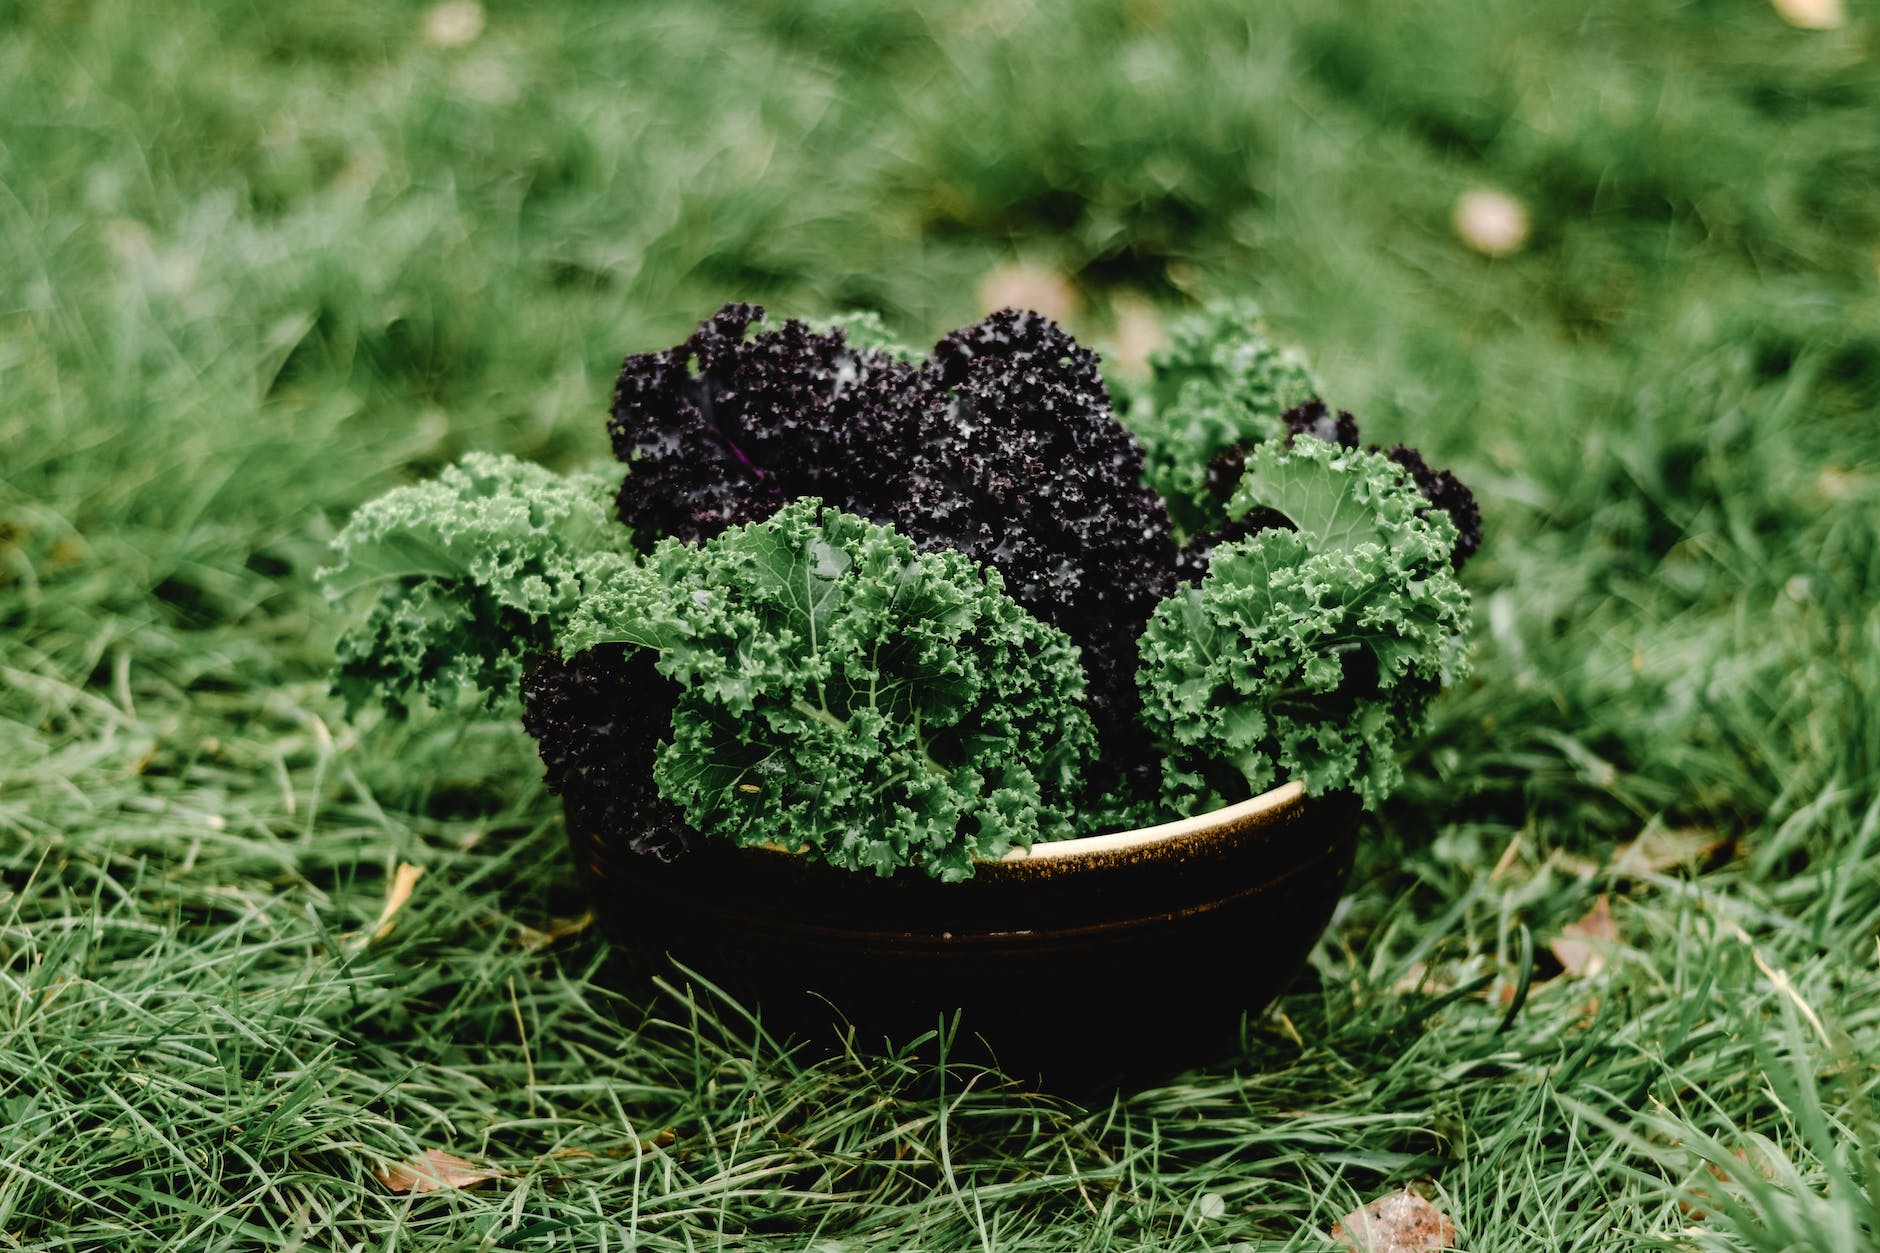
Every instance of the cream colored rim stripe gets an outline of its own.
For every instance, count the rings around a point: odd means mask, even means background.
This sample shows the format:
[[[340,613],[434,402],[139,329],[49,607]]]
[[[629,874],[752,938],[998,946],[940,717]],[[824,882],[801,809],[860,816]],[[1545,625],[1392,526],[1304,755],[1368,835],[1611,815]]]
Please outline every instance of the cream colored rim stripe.
[[[1294,781],[1237,804],[1189,818],[1142,829],[1059,841],[1041,841],[1026,849],[1014,849],[1000,858],[1002,862],[1035,862],[1144,847],[1207,830],[1238,823],[1266,812],[1293,804],[1304,795],[1302,783]]]

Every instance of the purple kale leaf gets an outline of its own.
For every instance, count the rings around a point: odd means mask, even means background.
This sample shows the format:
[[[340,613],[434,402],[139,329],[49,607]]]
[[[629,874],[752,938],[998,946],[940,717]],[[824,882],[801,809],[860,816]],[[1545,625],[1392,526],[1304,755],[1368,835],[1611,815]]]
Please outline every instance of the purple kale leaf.
[[[922,371],[923,402],[917,406],[919,452],[902,492],[885,503],[884,519],[925,548],[952,547],[1000,570],[1015,601],[1081,644],[1090,684],[1090,705],[1108,764],[1129,771],[1152,756],[1138,719],[1137,640],[1155,606],[1174,588],[1175,552],[1167,511],[1158,495],[1142,484],[1143,453],[1115,416],[1094,355],[1047,318],[1005,309],[942,339]]]
[[[898,443],[904,424],[874,410],[899,401],[914,370],[882,351],[852,349],[839,329],[819,334],[796,320],[746,339],[747,330],[764,316],[760,306],[730,303],[700,324],[693,336],[675,348],[627,357],[615,388],[609,430],[615,454],[632,467],[617,497],[620,517],[644,540],[671,535],[690,541],[706,539],[733,525],[762,520],[795,497],[818,494],[835,500],[850,481],[885,474],[906,455]]]
[[[549,790],[564,799],[573,837],[578,841],[599,834],[626,834],[630,851],[670,860],[689,847],[689,831],[679,809],[659,795],[652,772],[655,750],[668,733],[679,686],[655,671],[655,653],[618,645],[600,645],[566,660],[555,654],[544,656],[522,681],[523,726],[537,742]]]
[[[1458,538],[1451,555],[1452,566],[1457,570],[1478,550],[1482,541],[1482,521],[1479,507],[1471,491],[1450,470],[1432,470],[1418,450],[1399,444],[1392,447],[1385,455],[1405,469],[1434,508],[1447,513],[1457,529]]]
[[[1334,414],[1322,399],[1314,397],[1287,410],[1281,417],[1287,431],[1288,442],[1303,434],[1350,450],[1359,447],[1359,434],[1356,420],[1350,412],[1341,410]]]
[[[1431,505],[1422,514],[1438,511],[1448,514],[1459,535],[1451,556],[1452,567],[1458,571],[1481,544],[1481,513],[1472,493],[1452,472],[1432,469],[1418,451],[1398,443],[1385,455],[1404,469]],[[1178,556],[1179,580],[1192,586],[1204,576],[1214,549],[1269,529],[1293,529],[1290,520],[1275,510],[1258,506],[1237,519],[1229,515],[1223,525],[1193,534]],[[1360,448],[1359,427],[1350,411],[1332,412],[1322,399],[1313,397],[1282,414],[1288,445],[1303,435],[1346,449]],[[1207,466],[1204,491],[1214,514],[1221,515],[1239,483],[1248,457],[1244,445],[1234,444],[1222,449]]]

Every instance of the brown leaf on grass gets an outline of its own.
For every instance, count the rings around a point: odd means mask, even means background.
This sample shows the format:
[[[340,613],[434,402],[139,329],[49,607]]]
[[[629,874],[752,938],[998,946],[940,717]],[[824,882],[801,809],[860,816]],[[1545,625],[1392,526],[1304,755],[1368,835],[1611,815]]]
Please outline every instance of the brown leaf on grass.
[[[1651,827],[1633,840],[1616,848],[1607,862],[1608,871],[1618,877],[1635,877],[1652,873],[1663,873],[1690,865],[1704,866],[1732,840],[1729,836],[1704,828],[1661,829]]]
[[[1358,1253],[1426,1253],[1451,1247],[1457,1233],[1453,1224],[1440,1210],[1408,1189],[1370,1202],[1334,1223],[1328,1235],[1332,1241]]]
[[[677,1127],[665,1127],[649,1138],[633,1142],[632,1146],[603,1149],[602,1153],[610,1157],[622,1157],[631,1154],[643,1154],[672,1145],[678,1138]],[[595,1159],[600,1155],[593,1151],[574,1147],[562,1147],[550,1151],[546,1156],[550,1159]]]
[[[1688,1189],[1688,1199],[1679,1199],[1677,1203],[1679,1209],[1686,1218],[1695,1222],[1701,1222],[1709,1218],[1709,1212],[1701,1206],[1711,1203],[1710,1193],[1704,1188],[1692,1187]],[[1706,1167],[1710,1174],[1720,1183],[1726,1184],[1730,1181],[1728,1175],[1722,1168],[1710,1162]],[[1742,1149],[1735,1151],[1740,1160],[1748,1160]]]
[[[577,917],[551,919],[546,928],[540,929],[524,926],[520,928],[516,942],[527,951],[539,951],[563,939],[583,933],[591,926],[595,916],[590,912]]]
[[[1688,1199],[1680,1199],[1676,1204],[1687,1219],[1696,1222],[1704,1221],[1710,1214],[1703,1206],[1712,1202],[1711,1193],[1703,1188],[1691,1187],[1687,1189]],[[1774,1166],[1759,1154],[1753,1164],[1749,1153],[1744,1148],[1733,1149],[1733,1157],[1746,1168],[1754,1167],[1764,1180],[1772,1182],[1775,1176]],[[1727,1189],[1733,1187],[1735,1183],[1732,1174],[1714,1162],[1706,1162],[1704,1166],[1711,1176]]]
[[[1399,995],[1418,995],[1439,996],[1452,992],[1463,978],[1453,967],[1432,967],[1423,962],[1413,962],[1392,985],[1392,990]]]
[[[1614,848],[1603,862],[1559,849],[1551,850],[1546,860],[1547,866],[1565,874],[1585,880],[1604,875],[1616,879],[1638,879],[1679,869],[1691,864],[1703,870],[1732,852],[1736,843],[1733,836],[1704,828],[1656,829],[1643,830],[1635,839]]]
[[[427,1193],[443,1189],[471,1188],[492,1179],[509,1177],[509,1172],[491,1167],[479,1167],[455,1155],[432,1149],[415,1158],[382,1166],[376,1172],[378,1178],[389,1190],[398,1193]]]
[[[1562,927],[1560,936],[1549,944],[1549,949],[1560,963],[1566,975],[1575,978],[1591,977],[1604,968],[1606,951],[1619,939],[1619,932],[1611,912],[1608,897],[1602,893],[1593,907],[1580,921]]]
[[[401,862],[396,869],[383,906],[370,934],[370,940],[377,941],[386,938],[394,928],[396,916],[410,898],[417,882],[424,872],[424,868],[415,864]]]

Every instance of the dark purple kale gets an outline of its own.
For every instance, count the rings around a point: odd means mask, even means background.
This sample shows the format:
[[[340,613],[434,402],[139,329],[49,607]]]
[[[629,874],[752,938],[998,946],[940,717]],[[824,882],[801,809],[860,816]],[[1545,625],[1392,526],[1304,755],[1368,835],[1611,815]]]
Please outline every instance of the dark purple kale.
[[[1277,510],[1257,506],[1240,519],[1229,519],[1217,528],[1202,531],[1190,537],[1177,556],[1177,576],[1180,582],[1194,586],[1205,576],[1212,553],[1220,545],[1241,540],[1267,529],[1296,529],[1293,522]],[[1218,515],[1224,510],[1239,484],[1246,467],[1246,450],[1237,442],[1221,450],[1210,462],[1206,470],[1205,487]]]
[[[689,831],[678,808],[661,797],[652,779],[653,755],[661,738],[668,734],[679,686],[656,672],[654,652],[620,645],[601,645],[566,660],[551,653],[522,679],[523,726],[537,741],[549,790],[563,797],[574,837],[625,836],[628,850],[670,860],[689,847]]]
[[[1175,586],[1175,550],[1166,506],[1142,481],[1143,453],[1115,416],[1094,355],[1041,315],[1007,309],[944,337],[921,370],[915,457],[898,492],[879,503],[877,516],[924,548],[951,547],[1000,570],[1012,599],[1081,644],[1090,686],[1089,704],[1108,766],[1134,773],[1145,772],[1153,754],[1140,725],[1137,640],[1152,611]]]
[[[1418,451],[1398,443],[1386,454],[1391,460],[1404,467],[1434,508],[1447,513],[1457,529],[1458,538],[1451,557],[1453,567],[1458,570],[1480,547],[1482,536],[1480,509],[1472,493],[1452,472],[1432,470]]]
[[[1180,581],[1189,585],[1197,585],[1206,574],[1214,550],[1221,545],[1239,541],[1266,530],[1297,530],[1295,524],[1280,511],[1264,507],[1256,507],[1240,519],[1230,519],[1217,529],[1203,532],[1192,537],[1178,555],[1177,573]]]
[[[632,466],[620,494],[620,516],[647,540],[670,534],[693,541],[773,512],[789,499],[807,495],[898,530],[923,549],[953,548],[1000,570],[1013,600],[1079,642],[1090,681],[1089,706],[1111,763],[1149,760],[1137,717],[1136,640],[1154,607],[1173,587],[1175,554],[1166,507],[1142,482],[1142,453],[1112,410],[1095,356],[1042,316],[1005,309],[946,337],[918,370],[881,352],[853,350],[840,332],[818,333],[795,321],[744,339],[762,311],[750,305],[727,305],[674,350],[628,357],[617,385],[610,428],[616,454]]]
[[[619,516],[646,541],[668,534],[696,542],[734,525],[765,519],[792,498],[819,494],[834,503],[860,485],[865,490],[907,456],[900,442],[907,423],[882,410],[904,402],[914,370],[882,352],[853,350],[840,330],[819,334],[796,320],[746,339],[747,330],[764,316],[760,306],[729,303],[701,324],[693,336],[673,349],[627,357],[615,387],[609,428],[615,455],[632,466],[618,496]]]
[[[1224,509],[1237,488],[1246,468],[1246,453],[1243,444],[1233,443],[1224,448],[1210,460],[1205,473],[1204,488],[1211,502],[1220,509]]]
[[[1398,443],[1385,455],[1405,469],[1434,509],[1447,513],[1458,529],[1458,539],[1450,559],[1457,570],[1481,545],[1481,520],[1479,508],[1470,490],[1451,472],[1432,470],[1418,451]],[[1178,556],[1178,573],[1183,583],[1196,584],[1205,574],[1214,548],[1271,528],[1295,529],[1286,516],[1268,508],[1256,508],[1241,518],[1193,536]],[[1359,426],[1350,411],[1333,412],[1316,396],[1283,413],[1288,442],[1304,435],[1354,450],[1360,446]],[[1206,491],[1221,509],[1232,496],[1245,467],[1245,450],[1238,444],[1223,449],[1207,466]]]
[[[1281,414],[1290,438],[1306,435],[1350,449],[1359,447],[1359,435],[1356,420],[1349,411],[1338,411],[1335,416],[1323,400],[1313,397]]]

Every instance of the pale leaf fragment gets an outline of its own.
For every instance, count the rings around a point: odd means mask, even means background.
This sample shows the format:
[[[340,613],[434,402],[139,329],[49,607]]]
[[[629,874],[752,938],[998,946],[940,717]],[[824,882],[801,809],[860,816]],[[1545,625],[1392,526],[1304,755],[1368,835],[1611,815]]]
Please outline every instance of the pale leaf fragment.
[[[1749,1153],[1743,1148],[1733,1150],[1732,1156],[1744,1169],[1733,1172],[1714,1162],[1705,1162],[1705,1169],[1724,1189],[1726,1196],[1740,1201],[1740,1185],[1747,1180],[1751,1169],[1759,1173],[1765,1182],[1774,1182],[1775,1169],[1772,1163],[1760,1154],[1753,1161]],[[1687,1199],[1680,1199],[1677,1203],[1681,1212],[1693,1222],[1702,1222],[1710,1216],[1703,1206],[1711,1203],[1711,1193],[1704,1188],[1693,1186],[1687,1189]]]
[[[1815,30],[1840,29],[1846,22],[1845,0],[1772,0],[1773,6],[1780,17],[1791,25],[1802,29]]]
[[[546,948],[562,940],[585,932],[593,924],[594,916],[591,911],[577,917],[551,919],[546,928],[540,929],[526,926],[520,927],[517,942],[523,949],[533,952]]]
[[[1426,1253],[1451,1247],[1457,1231],[1449,1218],[1425,1199],[1406,1189],[1370,1202],[1334,1223],[1329,1234],[1330,1240],[1357,1253]]]
[[[1549,948],[1569,978],[1586,978],[1595,975],[1604,969],[1607,951],[1619,938],[1619,932],[1611,911],[1608,897],[1602,893],[1593,907],[1580,921],[1562,927],[1560,936],[1549,944]]]
[[[464,1159],[440,1150],[432,1149],[415,1158],[382,1166],[375,1174],[390,1191],[401,1193],[427,1193],[444,1189],[471,1188],[492,1179],[508,1177],[509,1172],[491,1167],[480,1167]]]
[[[424,867],[402,862],[397,866],[384,903],[370,935],[372,941],[384,940],[394,928],[396,916],[409,900],[417,882],[424,872]]]
[[[1702,866],[1729,843],[1729,836],[1703,828],[1660,829],[1654,827],[1643,832],[1635,839],[1615,849],[1608,862],[1608,870],[1616,876],[1635,877],[1649,873],[1663,873],[1690,865]]]
[[[1392,991],[1400,995],[1421,995],[1440,996],[1454,990],[1458,983],[1452,972],[1431,967],[1423,962],[1413,962],[1392,986]]]

